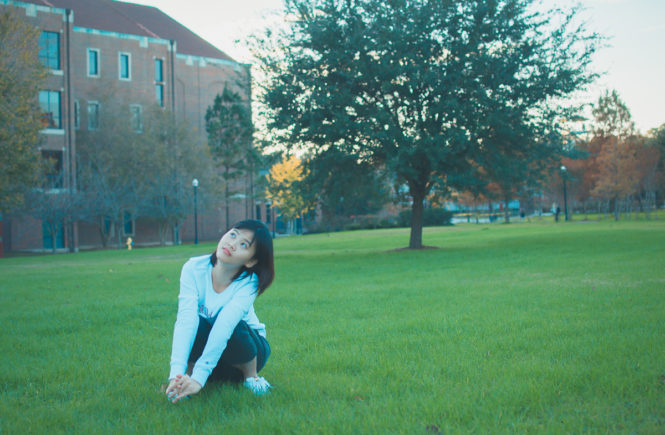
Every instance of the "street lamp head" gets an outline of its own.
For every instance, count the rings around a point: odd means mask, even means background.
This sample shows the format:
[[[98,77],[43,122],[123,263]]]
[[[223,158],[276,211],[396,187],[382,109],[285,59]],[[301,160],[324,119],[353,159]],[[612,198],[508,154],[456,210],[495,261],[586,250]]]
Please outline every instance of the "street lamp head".
[[[561,171],[565,173],[567,170],[566,166],[562,165],[560,169],[561,169]]]
[[[198,187],[199,183],[198,179],[194,178],[192,181],[192,186],[194,187]]]

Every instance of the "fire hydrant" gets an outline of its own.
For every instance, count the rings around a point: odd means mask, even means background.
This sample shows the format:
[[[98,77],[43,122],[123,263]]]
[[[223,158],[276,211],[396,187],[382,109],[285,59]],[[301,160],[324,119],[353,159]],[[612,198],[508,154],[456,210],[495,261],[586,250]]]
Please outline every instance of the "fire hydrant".
[[[126,242],[127,248],[128,250],[132,250],[133,243],[133,239],[130,237],[128,237]]]

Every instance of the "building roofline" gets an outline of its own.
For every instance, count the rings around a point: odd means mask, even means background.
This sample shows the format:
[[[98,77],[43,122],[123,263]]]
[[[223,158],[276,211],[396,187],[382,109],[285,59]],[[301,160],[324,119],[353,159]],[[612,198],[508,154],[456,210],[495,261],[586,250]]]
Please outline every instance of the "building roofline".
[[[145,43],[153,43],[170,45],[173,41],[173,45],[177,47],[177,39],[173,40],[160,37],[140,21],[130,16],[114,4],[121,2],[111,1],[110,7],[117,13],[132,23],[139,29],[148,34],[146,35],[135,34],[108,30],[104,30],[87,26],[74,26],[74,16],[75,10],[62,8],[57,7],[45,0],[35,0],[36,2],[12,0],[0,0],[0,5],[6,5],[18,7],[26,9],[26,15],[31,16],[30,11],[39,12],[55,13],[63,15],[63,21],[67,21],[67,12],[71,13],[70,18],[74,32],[136,40]],[[176,55],[180,58],[189,58],[203,60],[207,63],[221,64],[226,65],[246,65],[231,58],[226,54],[193,32],[181,23],[177,21],[156,7],[123,2],[122,5],[128,5],[132,7],[138,7],[157,11],[160,15],[173,22],[200,41],[204,46],[206,45],[228,58],[205,56],[184,52],[178,53],[176,47]],[[50,5],[44,5],[43,3],[49,3]],[[43,2],[38,4],[37,1]]]

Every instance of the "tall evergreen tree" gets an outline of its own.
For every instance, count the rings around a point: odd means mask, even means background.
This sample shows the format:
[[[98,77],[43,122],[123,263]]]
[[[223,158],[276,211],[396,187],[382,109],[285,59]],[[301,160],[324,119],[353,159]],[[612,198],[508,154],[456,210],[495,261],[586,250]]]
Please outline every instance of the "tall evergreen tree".
[[[239,179],[253,168],[254,158],[252,147],[253,127],[251,111],[251,107],[248,100],[239,93],[226,86],[222,93],[215,97],[213,104],[207,109],[205,118],[208,135],[208,141],[212,155],[223,170],[221,174],[224,182],[225,220],[226,227],[230,227],[229,217],[230,199],[233,194],[232,189],[233,182]]]

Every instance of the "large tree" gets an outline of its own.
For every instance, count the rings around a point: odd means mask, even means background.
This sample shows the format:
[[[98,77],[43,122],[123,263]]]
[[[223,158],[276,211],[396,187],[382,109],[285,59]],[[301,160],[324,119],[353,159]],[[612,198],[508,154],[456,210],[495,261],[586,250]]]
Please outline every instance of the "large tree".
[[[40,159],[37,155],[37,148],[41,142],[40,133],[43,127],[37,96],[46,76],[46,69],[39,60],[38,53],[39,30],[26,22],[18,14],[3,11],[0,15],[0,96],[0,172],[0,213],[14,209],[22,204],[25,192],[39,183],[38,179]]]
[[[594,194],[611,202],[614,206],[615,221],[619,219],[620,209],[620,200],[635,192],[639,183],[639,177],[637,171],[636,148],[640,139],[636,136],[634,124],[629,110],[616,91],[607,91],[599,99],[592,111],[595,119],[593,129],[595,137],[600,143],[600,149],[597,159],[599,172],[595,181]]]
[[[147,173],[144,163],[150,159],[151,151],[143,143],[143,139],[131,119],[129,106],[113,95],[113,88],[109,85],[108,92],[101,93],[97,122],[88,122],[90,128],[77,132],[77,152],[78,186],[85,203],[85,220],[96,225],[99,230],[102,245],[106,247],[112,235],[115,234],[118,248],[122,246],[121,229],[127,213],[136,217],[144,197],[146,185],[143,180]]]
[[[511,118],[518,118],[521,127],[554,119],[547,108],[552,99],[562,98],[594,79],[587,69],[598,39],[578,27],[571,27],[576,13],[565,16],[536,12],[534,0],[477,1],[455,0],[292,0],[287,3],[288,12],[294,17],[279,50],[262,56],[269,80],[262,99],[272,111],[269,125],[290,146],[314,147],[319,153],[334,146],[357,158],[386,168],[408,186],[413,205],[409,248],[422,248],[423,201],[436,184],[442,191],[471,174],[479,152],[504,152],[505,147],[483,149],[487,114],[511,112]],[[530,143],[535,130],[520,128],[522,139],[509,145],[519,149]]]
[[[189,124],[185,121],[175,119],[173,113],[155,105],[146,111],[144,130],[141,135],[141,144],[150,154],[142,163],[142,180],[144,198],[141,202],[139,215],[154,220],[159,226],[160,243],[164,245],[170,231],[175,244],[179,243],[180,226],[184,220],[193,211],[193,191],[192,182],[195,178],[201,182],[201,194],[199,200],[203,207],[211,194],[219,193],[220,189],[215,188],[221,182],[212,169],[210,151],[207,145],[191,137]]]
[[[139,111],[134,110],[114,94],[113,86],[109,86],[107,92],[101,92],[98,128],[82,130],[77,133],[79,185],[84,207],[84,219],[98,226],[103,246],[107,245],[111,236],[115,233],[115,243],[121,247],[122,226],[126,217],[150,219],[158,227],[161,245],[166,243],[168,234],[172,231],[174,243],[179,243],[179,228],[184,219],[193,209],[193,178],[200,179],[203,193],[219,193],[215,187],[220,184],[219,179],[213,174],[208,146],[189,137],[189,124],[185,121],[177,120],[172,112],[151,103],[145,103]],[[208,195],[204,194],[201,199],[205,201]]]
[[[226,228],[232,224],[229,220],[230,200],[234,194],[232,188],[234,181],[240,179],[248,173],[253,174],[256,161],[253,146],[253,127],[250,103],[247,99],[227,85],[220,94],[216,96],[212,105],[207,109],[205,117],[208,136],[208,141],[211,153],[222,170],[221,175],[224,182],[225,224]]]

